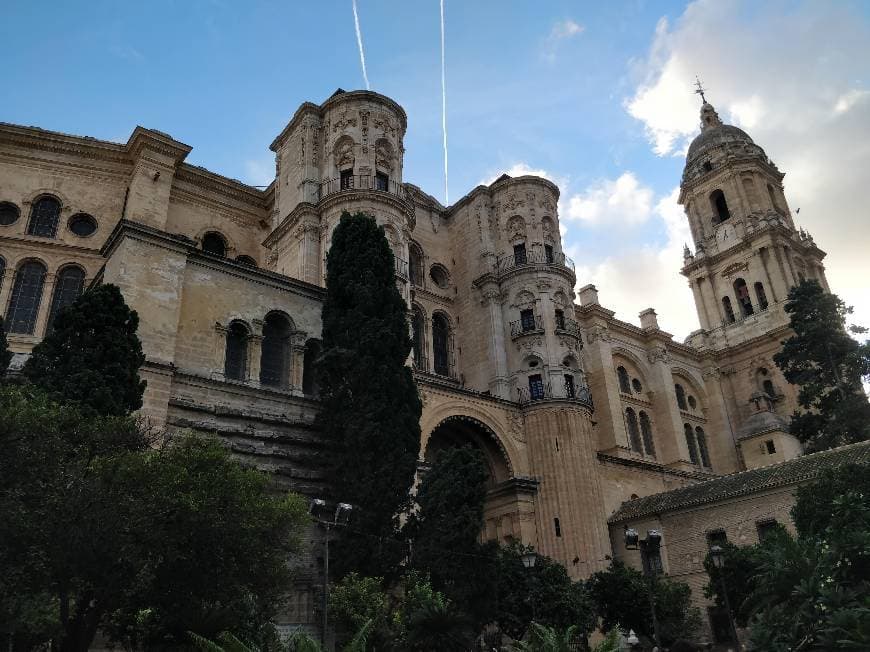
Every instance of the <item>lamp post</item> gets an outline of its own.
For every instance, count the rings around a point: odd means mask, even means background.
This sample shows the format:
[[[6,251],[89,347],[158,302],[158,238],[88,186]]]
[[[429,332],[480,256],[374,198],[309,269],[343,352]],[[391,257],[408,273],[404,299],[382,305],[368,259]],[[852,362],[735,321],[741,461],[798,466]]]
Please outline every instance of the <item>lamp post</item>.
[[[661,544],[661,533],[657,530],[648,530],[646,539],[640,540],[637,531],[626,526],[624,533],[625,545],[627,550],[640,550],[643,572],[647,580],[647,590],[654,631],[654,638],[657,648],[661,650],[661,642],[658,621],[655,606],[653,590],[653,583],[657,570],[652,567],[650,559],[653,555],[657,555]]]
[[[725,561],[724,551],[720,545],[712,545],[709,551],[712,559],[713,565],[721,572],[719,572],[722,595],[728,617],[730,633],[734,643],[739,648],[740,644],[731,610],[724,573]]]
[[[628,636],[625,640],[626,644],[629,645],[632,650],[638,646],[640,642],[638,638],[633,629],[630,629]]]
[[[329,535],[331,528],[347,525],[354,506],[347,503],[338,503],[330,518],[323,518],[323,514],[330,516],[327,503],[324,499],[316,498],[311,500],[309,512],[316,522],[323,526],[325,531],[324,542],[324,561],[321,642],[325,649],[327,636],[328,620],[328,595],[329,573]]]
[[[522,562],[525,569],[532,574],[532,578],[535,583],[537,583],[537,579],[533,571],[538,559],[538,555],[532,550],[530,549],[521,555]],[[532,622],[536,621],[536,602],[533,595],[530,600],[533,615]]]

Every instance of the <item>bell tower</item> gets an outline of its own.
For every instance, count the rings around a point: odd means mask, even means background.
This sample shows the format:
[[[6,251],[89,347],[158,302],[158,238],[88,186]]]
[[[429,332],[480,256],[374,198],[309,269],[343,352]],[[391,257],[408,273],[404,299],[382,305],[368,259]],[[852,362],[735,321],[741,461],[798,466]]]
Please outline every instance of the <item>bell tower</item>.
[[[790,288],[806,279],[815,279],[828,290],[822,260],[826,255],[803,229],[797,229],[783,191],[783,174],[760,146],[742,129],[724,123],[700,90],[703,102],[700,113],[700,133],[689,146],[678,201],[683,206],[690,225],[694,251],[686,244],[682,273],[689,280],[701,326],[686,342],[705,354],[710,392],[721,395],[726,404],[727,420],[719,425],[720,435],[741,451],[739,463],[743,468],[773,461],[763,449],[761,457],[747,454],[748,447],[768,446],[779,455],[795,456],[800,453],[800,444],[787,433],[787,419],[797,406],[795,389],[785,381],[772,359],[789,333],[789,317],[784,308]],[[763,419],[757,415],[763,402]],[[771,430],[771,423],[781,424]]]

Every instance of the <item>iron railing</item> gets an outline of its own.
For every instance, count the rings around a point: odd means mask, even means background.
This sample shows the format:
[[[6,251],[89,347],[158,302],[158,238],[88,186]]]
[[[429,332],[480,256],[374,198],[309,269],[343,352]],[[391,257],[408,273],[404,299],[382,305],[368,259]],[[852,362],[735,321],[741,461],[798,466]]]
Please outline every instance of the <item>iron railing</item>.
[[[409,277],[408,266],[408,262],[404,260],[394,256],[395,264],[395,274],[402,279],[407,281]]]
[[[398,197],[402,199],[406,198],[405,190],[403,185],[395,181],[374,175],[346,175],[341,177],[328,180],[321,183],[318,190],[318,199],[321,200],[330,195],[340,192],[358,190],[368,190],[387,193]]]
[[[518,267],[529,266],[538,266],[547,265],[569,269],[573,273],[576,268],[572,259],[561,252],[549,252],[545,250],[533,249],[528,251],[501,256],[496,259],[495,269],[496,273],[500,275],[508,271]]]
[[[557,316],[555,322],[555,330],[558,332],[564,332],[577,337],[580,337],[580,327],[577,321],[570,318]]]
[[[529,388],[517,388],[518,398],[517,402],[522,405],[551,400],[564,400],[575,401],[593,407],[592,396],[588,386],[573,383],[561,382],[554,385],[550,383],[544,383],[538,386],[533,391]]]
[[[534,315],[533,319],[529,320],[528,319],[524,320],[522,319],[510,322],[511,337],[515,338],[525,334],[534,333],[543,331],[543,323],[540,315]]]

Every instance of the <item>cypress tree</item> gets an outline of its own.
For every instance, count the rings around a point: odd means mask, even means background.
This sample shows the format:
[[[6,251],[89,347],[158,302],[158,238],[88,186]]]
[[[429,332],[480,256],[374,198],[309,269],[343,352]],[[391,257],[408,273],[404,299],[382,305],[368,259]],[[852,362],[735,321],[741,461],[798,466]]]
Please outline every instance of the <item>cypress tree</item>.
[[[816,280],[807,280],[791,289],[784,309],[790,316],[790,325],[794,333],[774,356],[774,360],[788,382],[799,386],[798,402],[803,411],[793,413],[789,431],[804,443],[809,452],[870,439],[870,407],[861,382],[870,377],[870,342],[860,343],[851,337],[846,328],[846,316],[852,312],[836,295],[825,291]],[[866,329],[852,327],[854,333],[863,333]]]
[[[327,289],[322,315],[322,355],[318,365],[322,405],[318,422],[332,447],[329,478],[333,499],[355,505],[352,524],[335,545],[335,569],[340,575],[352,570],[371,576],[392,576],[406,549],[397,539],[397,515],[408,507],[420,446],[421,404],[410,368],[405,364],[411,349],[406,304],[397,289],[394,274],[394,258],[383,231],[369,215],[344,213],[333,235],[327,263]]]
[[[12,353],[8,349],[8,344],[3,319],[0,315],[0,379],[4,376],[12,357]]]
[[[141,408],[145,382],[139,379],[138,371],[145,359],[137,333],[139,316],[127,306],[118,288],[113,285],[100,285],[85,292],[73,303],[59,312],[55,318],[52,331],[34,349],[22,372],[31,382],[40,387],[55,401],[74,404],[86,415],[122,416]]]

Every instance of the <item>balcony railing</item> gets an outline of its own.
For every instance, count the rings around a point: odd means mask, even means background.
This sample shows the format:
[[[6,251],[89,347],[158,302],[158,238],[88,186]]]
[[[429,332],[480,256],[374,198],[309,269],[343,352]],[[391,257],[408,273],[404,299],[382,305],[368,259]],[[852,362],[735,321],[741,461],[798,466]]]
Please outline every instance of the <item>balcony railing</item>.
[[[407,281],[409,277],[408,266],[408,262],[404,260],[394,256],[395,264],[395,274],[400,278]]]
[[[593,404],[591,392],[587,386],[564,382],[554,384],[548,383],[537,386],[535,389],[525,388],[517,388],[518,398],[517,402],[522,405],[551,400],[563,400],[574,401],[585,404],[592,408]]]
[[[555,326],[555,330],[558,332],[564,332],[576,337],[580,337],[580,327],[577,321],[566,317],[558,318],[557,316]]]
[[[522,319],[510,322],[511,337],[514,338],[527,334],[543,331],[543,323],[540,315],[534,315],[533,319]]]
[[[347,175],[322,182],[318,190],[318,199],[321,200],[330,195],[344,191],[367,190],[389,193],[402,199],[406,199],[404,186],[400,183],[374,175]]]
[[[531,251],[506,255],[496,258],[495,272],[500,275],[508,271],[518,267],[548,265],[568,269],[573,273],[575,269],[574,261],[571,258],[560,252],[549,252],[538,249],[532,249]]]

